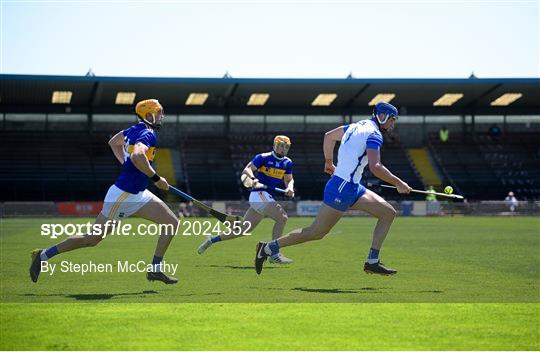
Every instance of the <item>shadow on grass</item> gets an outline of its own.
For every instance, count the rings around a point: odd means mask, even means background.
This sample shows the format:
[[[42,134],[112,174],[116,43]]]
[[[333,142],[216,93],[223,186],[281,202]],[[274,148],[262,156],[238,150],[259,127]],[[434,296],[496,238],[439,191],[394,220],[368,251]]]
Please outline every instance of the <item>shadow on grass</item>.
[[[197,265],[197,267],[203,267],[222,268],[236,269],[243,270],[251,270],[255,271],[254,266],[243,266],[225,265]],[[265,266],[264,270],[270,270],[279,268],[281,267],[275,266]],[[282,268],[284,267],[282,266],[281,266]]]
[[[312,293],[335,294],[342,294],[363,293],[367,291],[375,293],[383,293],[380,291],[388,288],[381,288],[367,287],[356,289],[350,289],[328,288],[303,288],[299,287],[297,288],[293,288],[290,290],[299,291]]]
[[[382,287],[378,288],[374,287],[366,287],[355,289],[350,289],[328,288],[306,288],[298,287],[290,289],[294,291],[299,291],[312,293],[335,294],[341,294],[364,293],[388,293],[391,288],[387,287]],[[440,293],[444,293],[444,291],[438,290],[420,290],[418,291],[409,291],[412,293],[434,293],[438,294]]]
[[[115,297],[130,296],[137,296],[149,294],[158,294],[157,291],[150,290],[146,290],[141,292],[119,293],[114,293],[108,294],[110,293],[98,294],[35,294],[33,293],[23,294],[20,296],[31,297],[61,297],[72,298],[76,300],[90,301],[97,300],[109,300]]]

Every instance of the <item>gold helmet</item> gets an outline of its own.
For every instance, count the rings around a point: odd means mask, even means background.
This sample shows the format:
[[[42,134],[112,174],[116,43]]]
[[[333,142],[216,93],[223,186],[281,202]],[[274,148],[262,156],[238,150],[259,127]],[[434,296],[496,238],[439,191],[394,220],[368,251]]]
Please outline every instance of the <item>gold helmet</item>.
[[[289,137],[282,135],[277,135],[274,139],[273,145],[273,149],[275,154],[280,157],[282,157],[286,156],[291,146],[291,141]],[[278,153],[277,151],[277,147],[279,146],[283,146],[283,153]]]
[[[157,130],[161,127],[161,123],[158,117],[163,114],[163,108],[157,99],[148,99],[140,101],[136,104],[135,111],[137,115],[144,123]],[[149,121],[147,118],[148,113],[152,115],[153,121]]]

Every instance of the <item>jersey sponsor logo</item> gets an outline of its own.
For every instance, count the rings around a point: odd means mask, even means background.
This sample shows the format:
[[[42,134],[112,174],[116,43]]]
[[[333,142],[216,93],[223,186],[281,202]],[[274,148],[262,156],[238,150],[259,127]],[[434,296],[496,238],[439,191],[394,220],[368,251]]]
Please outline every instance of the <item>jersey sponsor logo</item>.
[[[156,152],[156,148],[154,147],[148,147],[148,148],[145,154],[149,161],[153,161],[153,160],[155,157]],[[131,155],[134,149],[134,145],[128,145],[127,152],[130,156]]]
[[[266,175],[273,178],[282,179],[285,173],[285,170],[271,167],[263,166],[257,170],[257,171]]]

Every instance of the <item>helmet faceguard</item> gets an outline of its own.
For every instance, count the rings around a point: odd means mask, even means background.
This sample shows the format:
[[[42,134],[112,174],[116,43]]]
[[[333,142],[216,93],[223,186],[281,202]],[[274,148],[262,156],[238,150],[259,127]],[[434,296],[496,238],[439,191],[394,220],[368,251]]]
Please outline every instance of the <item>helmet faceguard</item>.
[[[380,102],[375,105],[372,116],[376,119],[381,129],[386,132],[390,132],[393,128],[388,129],[383,127],[390,119],[398,120],[398,111],[396,107],[391,104],[384,102]]]
[[[148,99],[139,102],[136,106],[135,111],[139,119],[152,129],[157,130],[161,129],[161,122],[164,117],[164,111],[162,106],[157,99]],[[151,116],[151,120],[148,119],[148,114],[152,115]]]
[[[289,137],[283,135],[279,135],[274,138],[273,146],[273,150],[276,155],[280,158],[282,158],[286,156],[291,146],[291,142]]]

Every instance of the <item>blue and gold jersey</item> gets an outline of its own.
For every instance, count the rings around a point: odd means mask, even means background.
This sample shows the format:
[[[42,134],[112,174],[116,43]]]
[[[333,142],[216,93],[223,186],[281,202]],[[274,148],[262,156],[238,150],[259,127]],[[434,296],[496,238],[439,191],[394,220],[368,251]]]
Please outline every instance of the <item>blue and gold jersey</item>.
[[[293,163],[291,159],[287,157],[281,158],[276,158],[272,152],[269,152],[256,155],[251,162],[257,169],[256,177],[260,182],[268,187],[267,192],[275,196],[275,192],[271,189],[278,187],[282,187],[283,183],[283,179],[285,174],[289,175],[292,174],[292,169]],[[251,191],[258,191],[262,188],[254,189]]]
[[[133,151],[134,147],[137,143],[142,143],[148,147],[146,155],[151,164],[156,154],[156,136],[154,130],[148,129],[145,124],[141,122],[123,131],[125,143],[125,160],[120,174],[115,183],[116,186],[122,190],[134,194],[136,194],[146,189],[148,185],[148,177],[138,169],[136,167],[131,161],[130,156]]]

